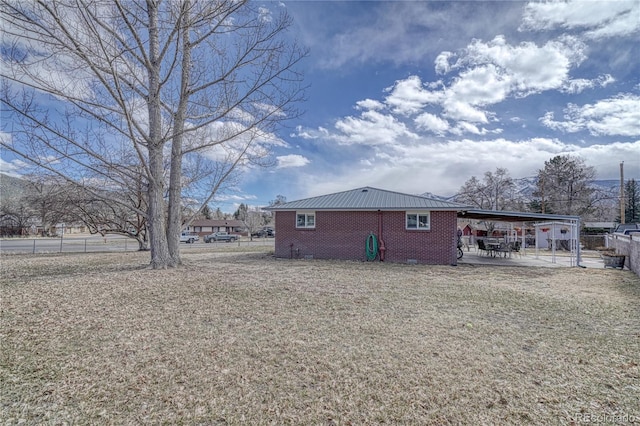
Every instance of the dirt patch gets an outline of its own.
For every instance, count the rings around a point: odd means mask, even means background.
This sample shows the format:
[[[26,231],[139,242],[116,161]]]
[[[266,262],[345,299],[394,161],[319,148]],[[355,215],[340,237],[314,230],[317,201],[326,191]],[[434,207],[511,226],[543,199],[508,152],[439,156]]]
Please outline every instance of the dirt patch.
[[[640,314],[640,279],[629,271],[570,268],[452,267],[329,261],[276,260],[267,252],[185,253],[183,267],[166,271],[147,270],[148,253],[17,256],[1,258],[2,312],[0,368],[1,417],[6,424],[30,423],[131,424],[145,423],[220,424],[326,424],[567,423],[593,416],[640,420]]]

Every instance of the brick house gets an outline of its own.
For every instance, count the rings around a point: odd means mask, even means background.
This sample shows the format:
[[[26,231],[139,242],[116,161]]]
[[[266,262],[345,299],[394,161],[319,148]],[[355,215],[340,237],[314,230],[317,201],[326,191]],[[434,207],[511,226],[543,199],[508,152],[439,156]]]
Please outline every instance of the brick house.
[[[277,232],[275,239],[275,256],[282,258],[305,258],[355,260],[365,261],[373,249],[369,235],[373,234],[378,245],[374,260],[383,260],[388,262],[451,265],[457,265],[456,247],[457,237],[457,213],[469,207],[454,203],[374,188],[365,187],[337,193],[290,202],[265,208],[275,213],[275,225]]]

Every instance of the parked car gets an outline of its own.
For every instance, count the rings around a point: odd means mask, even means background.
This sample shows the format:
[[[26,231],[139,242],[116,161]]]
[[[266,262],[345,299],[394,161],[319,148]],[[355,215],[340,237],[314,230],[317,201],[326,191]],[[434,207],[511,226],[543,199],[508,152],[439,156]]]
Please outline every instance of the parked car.
[[[194,243],[195,241],[199,241],[199,237],[197,234],[189,232],[182,232],[180,236],[180,242],[190,243]]]
[[[264,227],[264,228],[258,231],[251,234],[254,237],[262,238],[263,237],[271,237],[275,236],[275,230],[271,227]]]
[[[640,233],[640,224],[636,223],[631,223],[629,224],[618,224],[614,232],[615,233],[621,233],[626,235],[630,235],[632,233]]]
[[[237,235],[229,234],[230,233],[220,231],[206,236],[204,238],[204,242],[207,243],[215,242],[220,241],[232,242],[237,240],[238,236]]]

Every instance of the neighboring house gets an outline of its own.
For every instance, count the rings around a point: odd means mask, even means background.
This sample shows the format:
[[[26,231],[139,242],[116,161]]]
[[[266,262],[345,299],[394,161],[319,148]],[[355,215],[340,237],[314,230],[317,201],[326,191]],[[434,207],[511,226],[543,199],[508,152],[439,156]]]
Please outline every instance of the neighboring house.
[[[469,207],[455,203],[373,188],[366,187],[343,192],[295,201],[265,208],[275,213],[275,225],[277,232],[275,239],[275,256],[282,258],[309,258],[322,259],[367,260],[367,248],[371,252],[370,234],[374,234],[379,247],[376,259],[390,262],[453,265],[457,264],[456,248],[457,238],[457,212]]]
[[[239,220],[224,220],[202,219],[200,220],[194,220],[184,231],[197,233],[198,235],[203,236],[216,232],[227,232],[231,234],[242,235],[247,235],[247,228],[243,222]]]
[[[606,233],[606,232],[610,233],[614,231],[618,223],[612,222],[598,222],[586,221],[583,225],[583,230],[587,233]]]

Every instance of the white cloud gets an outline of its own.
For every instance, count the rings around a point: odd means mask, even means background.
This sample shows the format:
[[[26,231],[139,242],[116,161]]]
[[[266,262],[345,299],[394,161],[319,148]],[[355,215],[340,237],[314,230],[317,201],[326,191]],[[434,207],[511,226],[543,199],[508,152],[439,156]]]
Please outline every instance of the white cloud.
[[[270,10],[264,7],[259,7],[258,10],[260,19],[264,22],[272,22],[273,18],[272,14]]]
[[[569,30],[575,29],[584,31],[586,37],[594,39],[630,35],[640,30],[640,3],[636,1],[581,1],[571,0],[559,2],[531,2],[525,7],[522,21],[521,30],[550,30],[558,28]]]
[[[231,121],[217,121],[190,134],[185,140],[185,148],[189,146],[201,146],[202,141],[225,141],[209,147],[196,149],[209,159],[218,162],[233,162],[242,157],[241,166],[248,162],[263,159],[269,157],[274,147],[286,148],[290,145],[273,133],[265,132],[260,129],[249,129],[242,123]]]
[[[441,106],[442,116],[450,120],[486,124],[494,120],[494,114],[485,108],[500,103],[511,97],[518,98],[550,90],[560,90],[577,94],[589,87],[605,86],[613,81],[612,75],[604,75],[592,80],[582,79],[570,80],[569,71],[584,61],[586,46],[576,38],[565,36],[540,46],[530,42],[510,45],[503,36],[496,36],[492,41],[473,40],[466,48],[456,53],[442,52],[437,58],[435,68],[438,73],[456,73],[447,84],[440,81],[424,85],[419,76],[413,75],[398,81],[387,90],[390,94],[383,100],[393,113],[408,116],[421,113],[428,106]],[[465,125],[449,127],[458,134],[466,128],[477,134],[477,128]],[[426,115],[427,122],[418,122],[426,128],[435,121]],[[441,121],[437,129],[442,133],[443,126]],[[374,101],[366,100],[367,106]]]
[[[437,74],[444,74],[448,73],[450,69],[449,58],[453,56],[453,52],[444,51],[439,54],[436,58],[435,63],[435,70]]]
[[[5,144],[3,145],[11,146],[13,142],[13,137],[11,133],[4,132],[0,130],[0,143]]]
[[[288,135],[291,137],[299,137],[303,139],[311,140],[323,138],[330,138],[331,136],[328,130],[321,126],[316,129],[309,128],[300,125],[296,126],[296,130]]]
[[[559,130],[564,132],[573,133],[580,131],[584,127],[582,123],[566,122],[555,121],[555,114],[552,112],[548,112],[543,116],[539,120],[542,124],[547,127],[554,130]]]
[[[409,115],[419,112],[423,107],[429,104],[437,104],[443,99],[443,92],[434,92],[424,89],[420,77],[413,75],[405,79],[396,81],[394,85],[385,90],[391,93],[385,99],[385,103],[390,106],[393,112],[398,114]]]
[[[353,159],[348,166],[334,172],[323,171],[315,180],[305,180],[304,196],[318,195],[351,189],[360,186],[371,186],[408,193],[420,194],[426,192],[447,196],[455,194],[467,179],[473,176],[481,178],[486,171],[491,171],[498,167],[507,168],[513,178],[533,177],[546,161],[555,156],[568,154],[583,157],[587,165],[595,165],[599,178],[615,179],[621,158],[637,157],[640,147],[640,141],[587,146],[566,143],[557,139],[535,138],[524,140],[499,139],[476,140],[464,139],[426,143],[409,146],[398,146],[393,153],[366,154],[360,159]],[[629,176],[640,173],[640,163],[630,166]]]
[[[27,164],[20,160],[16,160],[8,162],[0,158],[0,173],[2,173],[14,177],[20,177],[24,173],[28,166]]]
[[[289,7],[302,34],[303,43],[310,47],[318,61],[319,68],[343,69],[353,65],[391,63],[396,65],[420,63],[423,58],[433,58],[440,52],[453,49],[473,37],[485,37],[506,31],[521,17],[522,5],[515,2],[496,2],[491,8],[480,2],[387,1],[355,6],[353,2],[332,2],[330,7],[326,2],[302,2]],[[496,10],[503,19],[496,19]],[[354,8],[360,11],[354,15]]]
[[[445,120],[438,117],[432,114],[425,112],[416,117],[414,121],[418,129],[423,130],[429,131],[439,135],[443,135],[450,128],[449,123]]]
[[[359,110],[380,110],[385,108],[383,107],[385,107],[383,103],[379,101],[370,99],[364,99],[366,100],[358,101],[356,104],[356,109]]]
[[[295,154],[280,156],[277,157],[277,169],[289,168],[294,167],[302,167],[310,163],[310,160],[303,156]]]
[[[451,69],[456,69],[468,67],[477,68],[490,65],[494,66],[484,70],[483,74],[493,73],[495,81],[504,81],[509,89],[507,93],[512,92],[519,96],[524,96],[528,94],[561,87],[562,83],[567,79],[570,68],[580,64],[586,57],[584,53],[586,45],[575,38],[566,36],[560,39],[548,42],[541,46],[526,41],[515,46],[508,44],[503,36],[497,36],[492,41],[485,43],[475,39],[459,56],[458,60]],[[481,75],[482,79],[487,79],[487,75]]]
[[[511,83],[508,75],[501,74],[492,64],[475,68],[463,72],[454,81],[446,92],[446,99],[443,104],[446,116],[456,119],[484,123],[488,123],[487,114],[474,107],[494,104],[503,101],[508,94]]]
[[[391,115],[386,114],[382,114],[376,111],[365,111],[358,117],[347,116],[337,121],[335,127],[340,133],[333,136],[336,141],[343,144],[386,145],[393,145],[399,141],[406,139],[417,139],[418,135],[410,131],[405,124],[399,121]]]
[[[640,136],[640,95],[623,94],[616,97],[602,100],[592,104],[586,104],[581,107],[571,103],[564,110],[565,121],[555,121],[553,112],[548,112],[539,120],[546,126],[552,129],[573,133],[587,129],[593,135]]]
[[[574,37],[564,36],[539,46],[529,42],[512,45],[507,42],[504,36],[497,36],[488,42],[474,40],[465,48],[456,53],[443,52],[436,61],[436,71],[452,73],[457,72],[448,83],[441,81],[426,83],[417,75],[411,75],[404,79],[395,81],[394,85],[385,89],[388,94],[382,101],[367,98],[356,103],[355,109],[363,111],[360,116],[349,116],[339,119],[335,125],[336,133],[329,131],[298,130],[297,136],[308,139],[321,137],[337,141],[342,144],[392,145],[418,139],[418,134],[409,126],[415,126],[415,130],[429,132],[441,136],[447,133],[459,136],[466,134],[475,135],[499,134],[505,130],[501,128],[491,128],[489,124],[497,122],[496,114],[486,108],[501,103],[510,98],[521,98],[534,94],[552,90],[568,93],[579,93],[589,88],[607,86],[616,80],[608,73],[593,79],[570,79],[569,71],[585,60],[586,45]],[[560,123],[553,120],[553,114],[548,114],[540,120],[548,127],[565,131],[575,131],[581,126],[574,123]],[[592,132],[603,132],[596,126],[590,126]],[[417,116],[411,121],[406,121],[410,116]]]
[[[446,117],[451,119],[479,123],[488,123],[489,121],[487,113],[470,105],[469,103],[458,100],[453,96],[444,101],[443,108],[444,106],[444,114]]]
[[[469,122],[461,121],[455,127],[451,132],[457,135],[462,135],[466,133],[477,135],[485,135],[489,132],[484,128],[480,129],[475,125]]]
[[[51,94],[59,99],[70,97],[87,100],[100,95],[94,91],[95,75],[88,67],[84,57],[90,55],[90,60],[100,68],[114,68],[121,73],[137,73],[137,77],[144,79],[145,72],[114,53],[118,44],[109,32],[96,25],[85,25],[84,21],[87,17],[77,6],[58,4],[55,12],[63,18],[64,29],[60,29],[54,18],[34,2],[18,2],[23,10],[41,24],[46,30],[29,29],[28,25],[16,25],[10,18],[1,22],[3,37],[2,42],[4,50],[0,58],[0,66],[5,74],[13,81]],[[108,4],[93,4],[92,14],[103,17],[107,23],[112,15]],[[82,46],[82,54],[72,54],[60,48],[60,44]],[[111,62],[104,61],[101,55],[106,49],[115,59]],[[100,101],[104,102],[105,97],[101,97]]]
[[[604,87],[616,81],[610,74],[606,74],[594,79],[577,79],[567,80],[563,85],[561,89],[562,92],[574,94],[580,93],[587,89],[590,89],[598,86],[600,87]]]

